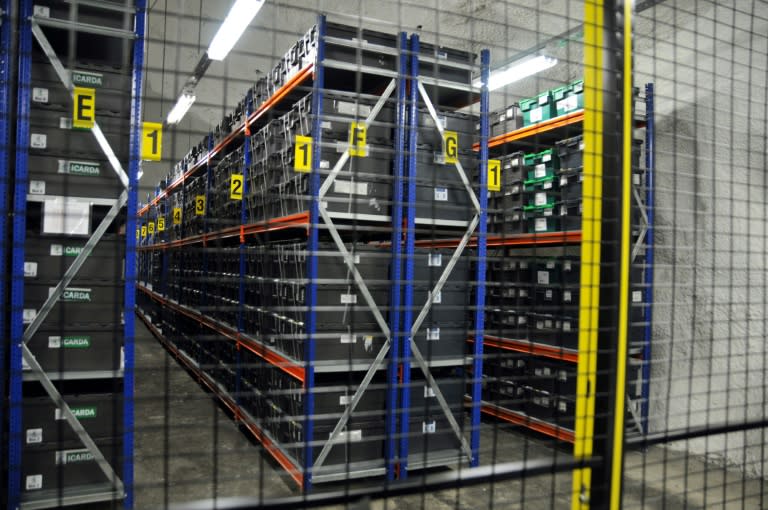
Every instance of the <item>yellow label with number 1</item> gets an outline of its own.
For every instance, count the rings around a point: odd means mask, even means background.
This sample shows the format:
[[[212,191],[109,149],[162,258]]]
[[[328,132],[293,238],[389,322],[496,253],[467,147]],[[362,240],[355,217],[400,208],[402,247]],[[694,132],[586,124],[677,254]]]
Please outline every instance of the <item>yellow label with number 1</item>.
[[[158,232],[163,232],[165,229],[165,218],[164,216],[160,216],[157,221],[157,228]]]
[[[357,157],[365,157],[368,155],[367,138],[367,126],[363,123],[352,122],[350,125],[349,138],[349,150],[350,156]]]
[[[148,122],[144,122],[142,126],[141,159],[147,161],[160,161],[162,153],[162,123]]]
[[[72,128],[90,129],[94,127],[95,121],[95,89],[91,88],[77,87],[73,87],[73,113]]]
[[[496,192],[501,191],[501,161],[496,159],[489,159],[488,162],[488,172],[487,187],[488,191],[492,191]]]
[[[312,137],[296,135],[295,140],[294,171],[302,173],[310,173],[312,169]]]
[[[154,234],[155,228],[155,223],[153,222],[149,222],[148,225],[148,233],[151,234],[149,235]]]
[[[242,200],[243,196],[243,188],[244,178],[243,174],[231,174],[230,195],[230,199],[235,200]]]
[[[182,209],[180,208],[174,208],[173,211],[172,220],[174,225],[180,225],[182,221]]]
[[[449,131],[444,131],[443,142],[443,150],[444,162],[447,164],[455,164],[458,159],[458,136],[457,132]]]
[[[195,215],[200,216],[205,215],[206,205],[206,199],[205,195],[196,195],[195,200]]]
[[[141,230],[141,237],[144,238],[147,236],[147,227],[146,225],[142,225]]]

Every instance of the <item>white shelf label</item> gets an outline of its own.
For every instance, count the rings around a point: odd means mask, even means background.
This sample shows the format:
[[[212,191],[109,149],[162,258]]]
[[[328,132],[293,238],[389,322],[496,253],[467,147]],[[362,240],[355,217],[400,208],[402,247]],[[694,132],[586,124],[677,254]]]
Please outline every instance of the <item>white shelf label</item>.
[[[537,274],[537,283],[543,285],[547,285],[550,283],[550,279],[549,272],[547,271],[538,271]]]
[[[33,278],[37,276],[38,266],[38,262],[24,262],[24,276],[29,278]]]
[[[33,14],[34,16],[47,18],[50,17],[50,8],[46,6],[33,5]]]
[[[28,475],[25,480],[25,490],[40,490],[43,486],[43,475]]]
[[[49,92],[47,88],[34,87],[32,93],[32,101],[39,103],[48,103],[49,97]]]
[[[529,114],[530,120],[533,123],[541,121],[542,119],[543,114],[542,113],[543,111],[541,107],[537,107],[532,109],[531,109]]]
[[[337,193],[351,195],[361,195],[363,196],[368,195],[368,184],[364,182],[357,182],[343,181],[335,180],[334,183],[334,192]]]
[[[426,333],[426,337],[427,341],[436,341],[440,339],[440,328],[427,328]]]
[[[60,129],[68,129],[66,130],[72,129],[72,119],[68,117],[60,117],[59,125]]]
[[[352,344],[356,343],[357,339],[356,335],[354,334],[342,334],[344,335],[340,335],[339,339],[341,344]]]
[[[38,133],[32,133],[30,139],[30,147],[37,149],[45,149],[47,146],[47,135]]]
[[[542,188],[545,189],[551,189],[553,185],[553,181],[549,181],[544,183],[543,182]]]
[[[433,388],[428,385],[424,385],[424,398],[434,398],[436,395]]]
[[[535,221],[534,226],[534,230],[537,232],[546,231],[547,229],[547,218],[536,218]]]
[[[434,421],[428,422],[423,422],[422,425],[422,433],[425,434],[434,434],[436,431],[436,421],[432,420]]]
[[[441,293],[441,291],[432,294],[432,303],[435,304],[441,304],[442,300]]]
[[[441,187],[436,187],[434,190],[434,200],[437,201],[448,201],[448,192],[447,188]]]
[[[45,181],[39,180],[29,180],[29,193],[33,195],[45,195],[46,185]]]
[[[339,399],[339,405],[344,406],[349,405],[352,399],[352,396],[348,395],[341,395]]]
[[[551,161],[551,154],[546,154],[542,156],[542,162],[546,163]]]
[[[340,297],[341,304],[356,304],[357,302],[357,295],[355,294],[341,294]]]
[[[49,336],[48,339],[48,348],[51,349],[57,349],[61,347],[61,336]]]
[[[642,303],[642,291],[633,291],[632,294],[632,301],[635,303]]]
[[[430,253],[428,256],[428,266],[431,267],[441,267],[442,265],[442,254],[440,253]]]
[[[566,302],[572,302],[572,292],[570,291],[564,291],[563,296],[563,301]]]
[[[59,244],[52,244],[50,248],[50,255],[53,256],[62,256],[63,254],[63,245]]]
[[[35,309],[24,309],[23,312],[23,322],[24,324],[28,324],[32,322],[35,318],[37,314],[37,310]]]
[[[536,206],[539,206],[546,205],[547,201],[547,193],[545,192],[538,192],[535,194],[535,198],[534,202]]]
[[[37,444],[42,443],[43,439],[43,428],[36,428],[34,429],[30,429],[26,430],[26,444]]]
[[[362,441],[362,430],[358,429],[359,430],[343,431],[339,432],[339,433],[334,441],[334,443],[358,442]],[[330,439],[331,434],[329,434]]]

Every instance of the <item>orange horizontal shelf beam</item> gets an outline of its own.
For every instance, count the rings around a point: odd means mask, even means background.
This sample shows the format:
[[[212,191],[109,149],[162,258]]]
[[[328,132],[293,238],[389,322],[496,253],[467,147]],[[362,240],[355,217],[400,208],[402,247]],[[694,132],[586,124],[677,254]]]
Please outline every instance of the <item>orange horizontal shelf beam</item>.
[[[208,375],[204,373],[188,361],[186,357],[170,342],[145,318],[143,314],[139,312],[139,316],[157,339],[204,384],[233,414],[265,448],[273,457],[289,474],[299,487],[303,487],[303,473],[275,444],[258,426],[245,416],[239,406],[228,396],[223,394],[216,385],[212,383]]]
[[[580,110],[575,112],[550,119],[490,138],[488,142],[489,149],[491,148],[548,132],[560,128],[582,122],[584,118],[584,111]],[[473,150],[479,151],[479,144],[473,144]]]
[[[520,339],[511,339],[489,335],[484,335],[483,340],[483,345],[512,351],[530,354],[543,357],[576,363],[578,362],[578,352],[573,350],[556,347]],[[475,339],[471,338],[467,341],[473,343]]]
[[[229,328],[214,321],[196,311],[170,301],[141,285],[136,285],[137,289],[143,292],[159,303],[183,314],[225,337],[236,342],[279,369],[304,383],[306,374],[304,367],[253,339],[240,335],[236,330]]]
[[[137,251],[149,251],[161,249],[175,248],[198,243],[205,243],[217,240],[247,235],[251,235],[294,228],[309,228],[309,212],[301,212],[289,216],[271,219],[264,222],[260,222],[241,226],[230,227],[217,231],[188,237],[183,239],[175,240],[163,243],[157,243],[150,245],[137,247]]]
[[[487,236],[486,243],[487,247],[512,246],[530,246],[572,244],[581,242],[582,236],[580,231],[567,231],[563,232],[556,232],[525,234],[512,234],[504,236],[499,236],[491,235]],[[445,239],[441,240],[424,240],[416,241],[415,245],[419,247],[448,248],[452,248],[458,246],[461,240],[459,239]],[[473,247],[477,246],[477,237],[472,237],[467,245]],[[382,243],[383,246],[389,243]]]
[[[147,204],[142,207],[138,212],[138,216],[142,216],[148,212],[152,206],[154,206],[182,183],[196,171],[207,163],[209,159],[215,156],[219,153],[235,138],[246,130],[246,125],[250,126],[252,124],[286,96],[306,79],[313,74],[314,65],[310,63],[275,92],[268,100],[263,103],[239,126],[214,147],[209,153],[188,169],[178,178],[169,185]]]
[[[523,413],[485,402],[481,404],[481,411],[485,414],[514,424],[519,425],[560,440],[572,443],[574,442],[574,432],[551,423],[531,417]]]

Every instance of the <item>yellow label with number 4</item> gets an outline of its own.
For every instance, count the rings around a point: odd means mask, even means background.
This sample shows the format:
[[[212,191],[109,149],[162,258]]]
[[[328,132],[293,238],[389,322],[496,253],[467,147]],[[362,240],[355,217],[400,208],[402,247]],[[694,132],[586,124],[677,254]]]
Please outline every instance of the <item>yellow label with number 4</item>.
[[[310,173],[312,169],[312,137],[296,135],[295,140],[294,171],[302,173]]]
[[[180,208],[174,208],[173,211],[172,217],[172,221],[174,225],[180,225],[182,221],[182,209]]]
[[[195,198],[195,215],[200,216],[204,215],[206,210],[206,199],[205,195],[197,195]]]
[[[165,218],[166,217],[162,216],[158,218],[157,223],[157,228],[158,232],[163,232],[165,229]]]
[[[488,160],[488,172],[487,187],[488,191],[492,191],[496,192],[501,191],[501,161],[496,159]]]
[[[230,199],[235,200],[242,200],[243,196],[243,188],[244,178],[243,174],[232,174],[231,176],[230,195]]]

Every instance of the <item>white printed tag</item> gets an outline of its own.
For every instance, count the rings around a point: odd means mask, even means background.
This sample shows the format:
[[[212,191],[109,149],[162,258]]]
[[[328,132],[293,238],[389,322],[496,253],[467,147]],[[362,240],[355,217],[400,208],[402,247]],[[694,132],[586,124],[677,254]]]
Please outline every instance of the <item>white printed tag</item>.
[[[439,304],[442,302],[441,295],[441,291],[438,292],[433,294],[432,295],[432,303],[435,304]]]
[[[63,246],[59,244],[52,244],[50,248],[50,255],[53,256],[62,256],[63,254]]]
[[[57,349],[61,347],[61,336],[49,336],[48,339],[48,348],[53,349]]]
[[[537,283],[541,285],[548,285],[550,282],[549,272],[547,271],[538,271],[537,274]]]
[[[632,294],[632,301],[635,303],[642,303],[642,291],[633,291]]]
[[[25,490],[40,490],[43,486],[43,475],[28,475],[25,480]]]
[[[543,192],[539,192],[535,194],[535,198],[534,202],[536,206],[541,206],[546,204],[547,202],[547,193]]]
[[[72,119],[68,117],[60,117],[59,125],[60,129],[72,129]]]
[[[536,218],[535,221],[534,226],[534,230],[537,232],[546,231],[547,229],[547,218]]]
[[[356,343],[357,339],[356,335],[352,334],[342,334],[344,335],[340,335],[339,339],[341,344],[352,344]]]
[[[39,103],[48,103],[49,97],[49,92],[47,88],[42,88],[34,87],[32,93],[32,101]]]
[[[428,266],[433,267],[441,267],[442,265],[442,254],[440,253],[430,253],[428,256]]]
[[[563,296],[563,301],[566,302],[572,302],[572,292],[570,291],[564,291]]]
[[[424,385],[424,398],[433,398],[436,396],[433,388],[428,385]]]
[[[448,201],[448,192],[447,188],[441,187],[436,187],[434,190],[434,200],[437,201]]]
[[[425,434],[434,434],[436,431],[436,423],[434,420],[430,422],[423,422],[422,425],[422,433]]]
[[[26,444],[38,444],[42,442],[43,438],[43,428],[36,428],[34,429],[30,429],[26,430]]]
[[[541,121],[543,116],[543,111],[541,107],[537,107],[530,110],[529,116],[530,118],[530,122],[534,123],[537,122]]]
[[[355,294],[341,294],[340,298],[341,304],[356,304],[357,302],[357,295]]]
[[[37,149],[45,149],[47,146],[47,135],[36,133],[32,133],[30,139],[30,147]]]
[[[426,333],[426,337],[427,341],[436,341],[440,339],[440,328],[427,328]]]
[[[23,322],[24,324],[28,324],[32,322],[35,318],[37,314],[37,313],[36,309],[24,309],[23,312]]]
[[[45,195],[46,185],[45,181],[39,180],[29,180],[29,193],[33,195]]]
[[[541,178],[546,176],[546,166],[543,162],[534,166],[534,177],[537,178]]]
[[[24,262],[24,276],[29,278],[33,278],[37,276],[38,266],[38,262]]]

